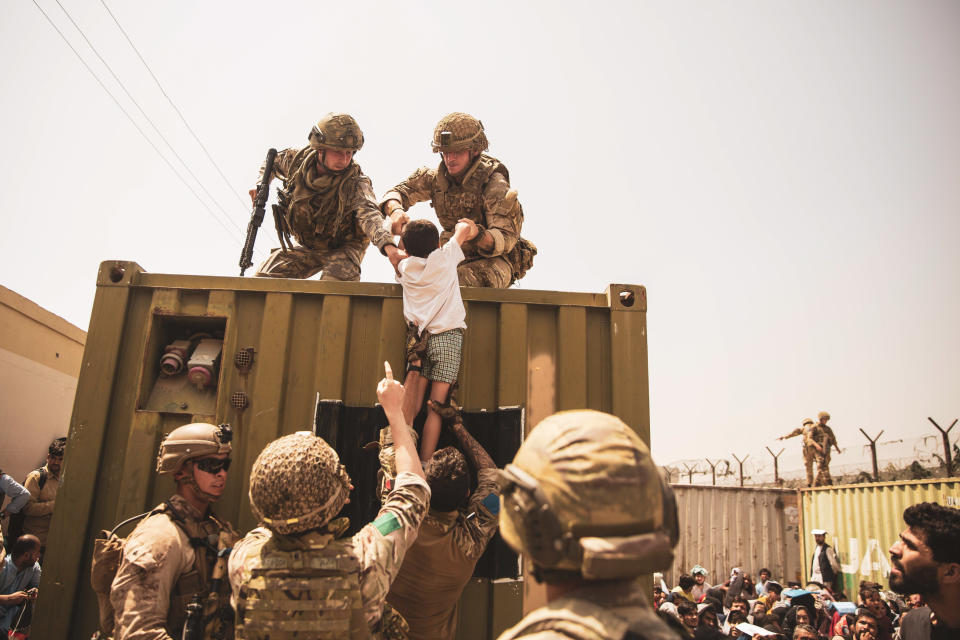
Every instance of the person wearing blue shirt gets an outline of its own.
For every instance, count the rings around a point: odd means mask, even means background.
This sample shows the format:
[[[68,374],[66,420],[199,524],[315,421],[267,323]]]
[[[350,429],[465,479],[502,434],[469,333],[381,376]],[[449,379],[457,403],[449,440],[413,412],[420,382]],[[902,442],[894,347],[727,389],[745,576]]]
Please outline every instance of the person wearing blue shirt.
[[[24,486],[17,482],[7,474],[0,471],[0,491],[10,498],[10,501],[0,513],[0,517],[5,517],[11,514],[19,513],[22,508],[30,500],[30,493]]]
[[[3,562],[0,571],[0,632],[5,636],[24,603],[36,599],[41,576],[41,570],[38,560],[40,556],[40,540],[35,536],[26,534],[16,539],[10,554]]]

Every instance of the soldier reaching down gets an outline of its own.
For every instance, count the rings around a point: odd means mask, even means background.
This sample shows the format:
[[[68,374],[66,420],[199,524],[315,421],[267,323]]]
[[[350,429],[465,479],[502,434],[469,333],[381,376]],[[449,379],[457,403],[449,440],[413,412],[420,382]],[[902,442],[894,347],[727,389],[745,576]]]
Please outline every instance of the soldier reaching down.
[[[460,286],[506,288],[525,274],[537,252],[535,245],[520,237],[523,220],[523,212],[515,190],[511,189],[508,170],[500,161],[484,153],[489,148],[482,122],[465,113],[451,113],[440,120],[435,129],[432,144],[433,151],[441,153],[442,161],[437,169],[421,168],[385,194],[381,200],[381,210],[390,217],[393,235],[400,235],[408,219],[406,209],[419,202],[430,201],[442,227],[441,243],[445,244],[453,234],[457,222],[464,217],[471,220],[478,226],[479,234],[463,246],[464,258],[458,269]]]
[[[251,470],[250,497],[252,510],[262,523],[235,546],[229,562],[229,574],[237,616],[237,638],[262,640],[293,637],[312,638],[393,638],[406,624],[386,605],[385,598],[426,512],[430,495],[412,438],[401,411],[403,391],[386,364],[386,375],[376,390],[389,421],[396,452],[397,475],[376,519],[351,538],[340,537],[350,525],[346,518],[333,519],[347,501],[352,484],[335,451],[326,442],[309,432],[299,432],[274,440],[260,453]]]
[[[279,192],[275,215],[281,244],[259,268],[256,275],[304,279],[322,271],[321,280],[356,281],[360,279],[360,264],[369,243],[373,244],[396,265],[400,256],[389,231],[383,228],[384,220],[377,207],[370,179],[363,173],[352,157],[364,144],[363,132],[349,114],[331,113],[323,117],[312,129],[308,137],[309,145],[300,149],[287,149],[277,154],[273,174],[283,180],[283,187]],[[256,190],[250,190],[251,199],[256,197]]]

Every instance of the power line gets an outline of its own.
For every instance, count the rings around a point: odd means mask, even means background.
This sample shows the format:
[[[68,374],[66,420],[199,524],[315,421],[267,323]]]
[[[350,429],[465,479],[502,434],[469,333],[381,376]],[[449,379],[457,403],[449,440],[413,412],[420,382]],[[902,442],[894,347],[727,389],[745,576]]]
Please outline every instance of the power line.
[[[146,134],[130,114],[100,79],[62,32],[38,3],[37,0],[31,0],[34,4],[83,65],[141,135],[170,169],[190,191],[211,216],[228,234],[233,235],[232,231],[217,217],[209,206],[163,154],[156,145]]]
[[[158,88],[202,150],[230,190],[246,210],[249,204],[242,199],[237,190],[230,182],[210,153],[166,91],[125,30],[104,0],[100,0],[102,5],[110,16],[156,84]]]
[[[219,202],[209,191],[167,139],[129,91],[123,82],[89,39],[81,28],[59,0],[54,0],[96,56],[105,67],[123,91],[171,152],[208,197],[220,210],[224,216],[240,233],[244,233]]]

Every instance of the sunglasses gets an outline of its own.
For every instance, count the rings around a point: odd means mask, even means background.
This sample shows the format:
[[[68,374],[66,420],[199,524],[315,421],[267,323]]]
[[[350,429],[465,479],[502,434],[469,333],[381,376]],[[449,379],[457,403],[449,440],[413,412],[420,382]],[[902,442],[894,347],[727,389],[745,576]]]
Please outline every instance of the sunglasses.
[[[228,471],[231,464],[231,459],[204,458],[196,460],[196,467],[205,472],[212,474],[218,474],[221,470]]]

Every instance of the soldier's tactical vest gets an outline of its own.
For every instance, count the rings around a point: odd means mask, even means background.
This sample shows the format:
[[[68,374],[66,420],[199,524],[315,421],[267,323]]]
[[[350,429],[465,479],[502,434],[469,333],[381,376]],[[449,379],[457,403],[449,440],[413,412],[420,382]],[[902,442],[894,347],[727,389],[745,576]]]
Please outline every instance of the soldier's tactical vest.
[[[437,171],[435,185],[431,203],[444,231],[451,234],[459,218],[468,218],[485,227],[486,221],[483,209],[483,191],[494,173],[500,173],[509,183],[509,170],[499,160],[482,153],[465,175],[460,184],[451,181],[442,163]],[[514,280],[520,279],[532,265],[533,259],[537,252],[536,245],[520,237],[512,250],[503,256],[511,264]],[[522,207],[516,197],[516,192],[511,190],[498,206],[497,214],[512,217],[520,233],[524,217]],[[467,242],[463,248],[466,259],[476,258],[478,254],[472,242]]]
[[[357,239],[366,240],[366,236],[358,228],[354,211],[346,211],[345,188],[350,180],[362,174],[359,165],[352,163],[342,174],[329,174],[317,177],[315,171],[317,151],[308,146],[300,150],[291,162],[293,170],[278,193],[278,200],[288,232],[304,247],[318,249],[334,249]]]
[[[249,640],[279,640],[293,637],[328,640],[358,640],[372,637],[362,611],[362,601],[359,584],[360,564],[350,539],[311,543],[304,548],[282,549],[276,535],[263,545],[260,555],[260,565],[241,586],[237,606],[237,638]]]
[[[224,530],[232,531],[228,524],[222,523],[212,516],[200,522],[187,518],[176,510],[173,504],[166,502],[154,511],[168,516],[188,537],[195,553],[195,561],[190,570],[179,578],[172,588],[166,630],[172,637],[180,637],[186,619],[187,607],[198,593],[204,596],[204,639],[222,639],[233,638],[233,617],[230,605],[231,588],[226,576],[222,576],[218,586],[216,598],[207,598],[211,584],[211,573],[217,558],[219,533]]]
[[[509,173],[505,165],[496,159],[482,153],[467,172],[460,184],[451,181],[443,165],[438,169],[432,203],[442,227],[446,231],[452,231],[460,218],[468,218],[481,225],[487,224],[482,210],[483,200],[483,190],[494,173],[500,173],[509,181]],[[522,223],[522,208],[516,200],[505,199],[501,204],[505,209],[498,213],[515,215],[518,219],[518,228]]]

